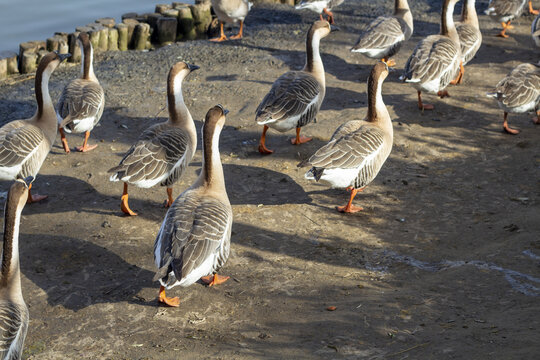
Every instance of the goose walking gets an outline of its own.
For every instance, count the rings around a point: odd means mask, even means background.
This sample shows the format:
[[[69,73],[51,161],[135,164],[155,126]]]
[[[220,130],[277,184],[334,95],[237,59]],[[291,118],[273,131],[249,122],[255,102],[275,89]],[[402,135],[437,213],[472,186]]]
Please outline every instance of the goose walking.
[[[21,359],[29,320],[29,312],[22,295],[21,286],[19,256],[19,230],[21,214],[28,197],[30,183],[34,180],[31,176],[24,180],[18,179],[13,183],[8,193],[5,208],[4,232],[0,286],[0,358],[12,360]]]
[[[531,27],[531,33],[533,40],[537,47],[540,47],[540,15],[538,15],[534,20]]]
[[[29,119],[11,121],[0,128],[0,180],[13,180],[30,176],[35,177],[51,149],[57,134],[57,121],[54,107],[49,94],[48,84],[51,74],[63,60],[70,56],[70,54],[60,54],[52,52],[43,57],[36,72],[35,81],[35,93],[37,104],[37,112]],[[28,202],[36,202],[48,197],[30,193],[31,184],[28,193]]]
[[[441,19],[441,31],[439,35],[431,35],[420,41],[407,61],[403,75],[399,78],[411,84],[417,90],[418,98],[418,107],[422,110],[431,110],[435,106],[423,103],[421,96],[422,91],[426,92],[435,93],[442,98],[449,96],[448,92],[445,89],[452,80],[456,78],[460,68],[461,56],[460,43],[453,19],[453,13],[455,5],[459,0],[444,0]]]
[[[87,142],[91,131],[98,123],[102,115],[105,103],[104,92],[93,70],[93,48],[87,33],[80,33],[77,40],[79,45],[82,50],[81,67],[81,78],[73,80],[65,87],[57,104],[56,110],[57,114],[59,131],[61,135],[61,139],[65,152],[69,154],[70,150],[64,131],[70,133],[85,133],[85,137],[82,146],[76,147],[77,151],[86,152],[94,149],[98,145],[88,145]]]
[[[334,18],[333,14],[331,10],[341,4],[345,0],[302,0],[301,3],[295,6],[295,9],[308,9],[319,14],[320,16],[320,21],[324,20],[322,15],[323,11],[327,16],[327,20],[330,24],[334,24]]]
[[[514,28],[510,24],[512,20],[522,15],[523,11],[528,3],[529,13],[534,14],[538,14],[539,12],[533,9],[531,0],[490,0],[488,7],[485,11],[485,14],[489,16],[493,20],[502,24],[502,31],[496,36],[507,38],[506,30]]]
[[[118,166],[112,168],[107,172],[112,173],[109,181],[124,181],[124,190],[121,199],[121,209],[125,214],[133,216],[138,214],[130,209],[128,202],[128,184],[133,184],[142,188],[149,188],[158,184],[167,187],[167,200],[165,205],[169,207],[173,202],[172,193],[172,186],[181,176],[187,167],[195,153],[197,144],[196,129],[191,115],[184,102],[182,91],[182,85],[184,78],[199,67],[185,62],[178,62],[169,70],[167,85],[167,93],[169,120],[163,123],[155,124],[143,132],[136,143],[126,153]]]
[[[291,71],[284,74],[274,82],[270,91],[263,99],[256,111],[256,122],[260,125],[264,125],[258,148],[261,154],[271,154],[274,150],[269,150],[265,145],[267,129],[271,128],[283,132],[296,128],[296,137],[291,140],[292,144],[300,145],[312,139],[300,136],[300,128],[315,120],[325,95],[325,73],[319,50],[320,40],[325,37],[332,31],[339,29],[323,20],[315,22],[308,31],[306,42],[306,62],[304,68],[300,71]]]
[[[154,250],[155,263],[158,269],[154,279],[160,281],[159,301],[170,306],[179,306],[179,297],[170,298],[166,296],[165,290],[177,286],[187,287],[200,279],[211,286],[225,282],[229,277],[217,274],[229,257],[231,229],[233,218],[232,209],[227,195],[219,150],[219,137],[225,122],[225,116],[228,112],[220,104],[208,110],[202,130],[203,152],[203,162],[200,175],[193,185],[179,196],[168,210],[155,241]]]
[[[534,111],[536,116],[532,121],[536,124],[540,124],[540,61],[537,65],[527,63],[521,64],[516,67],[504,78],[497,84],[494,92],[487,94],[496,98],[500,108],[504,111],[503,120],[503,128],[505,132],[515,135],[520,131],[509,127],[507,121],[508,113],[522,113]]]
[[[355,120],[349,121],[337,128],[329,142],[306,161],[298,166],[311,165],[312,167],[305,175],[305,179],[328,182],[334,188],[345,188],[351,192],[347,205],[336,207],[339,212],[352,213],[363,210],[363,208],[352,205],[355,195],[363,190],[376,177],[391,151],[393,142],[393,129],[390,117],[382,98],[382,84],[388,73],[388,66],[382,62],[378,62],[373,68],[368,80],[368,111],[366,120]]]
[[[351,50],[353,52],[358,52],[370,58],[381,59],[390,66],[394,66],[396,62],[388,59],[398,52],[404,42],[410,38],[413,32],[413,18],[407,0],[395,0],[394,12],[392,16],[381,16],[372,21],[359,37],[356,43]]]
[[[462,10],[460,23],[459,21],[455,27],[459,37],[461,50],[461,60],[459,73],[456,79],[451,82],[453,84],[461,84],[465,70],[464,67],[469,61],[473,59],[480,47],[482,42],[482,35],[479,26],[475,5],[475,0],[465,0]]]
[[[224,32],[224,23],[233,24],[240,22],[240,28],[238,34],[230,37],[233,40],[242,39],[243,35],[243,28],[244,20],[253,4],[247,0],[211,0],[212,8],[216,14],[220,24],[220,36],[216,38],[210,39],[210,41],[219,42],[228,40]]]

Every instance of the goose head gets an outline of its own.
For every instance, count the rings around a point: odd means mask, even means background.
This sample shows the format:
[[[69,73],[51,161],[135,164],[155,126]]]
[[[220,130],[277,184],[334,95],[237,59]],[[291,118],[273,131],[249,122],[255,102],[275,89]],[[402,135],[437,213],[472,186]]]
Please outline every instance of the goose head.
[[[58,66],[63,61],[71,56],[71,54],[60,54],[56,51],[54,51],[49,53],[42,58],[40,62],[36,73],[38,73],[50,75]]]
[[[18,178],[11,186],[8,194],[8,198],[6,202],[6,207],[11,206],[15,206],[16,209],[22,209],[25,205],[27,201],[28,197],[29,188],[34,179],[32,176],[30,176],[24,179]]]
[[[316,35],[318,35],[318,38],[321,39],[325,37],[334,31],[340,31],[339,27],[330,24],[328,21],[324,20],[319,20],[315,22],[314,22],[310,29],[307,36],[312,38]]]

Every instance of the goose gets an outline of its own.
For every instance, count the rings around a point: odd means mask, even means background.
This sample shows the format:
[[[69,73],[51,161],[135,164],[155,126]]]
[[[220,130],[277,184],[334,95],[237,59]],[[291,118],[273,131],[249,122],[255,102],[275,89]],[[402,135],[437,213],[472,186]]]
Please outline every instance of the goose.
[[[305,175],[305,179],[328,182],[334,188],[345,188],[351,192],[347,205],[336,207],[339,212],[352,213],[364,210],[352,204],[354,197],[373,181],[391,152],[393,140],[393,129],[390,117],[382,98],[382,84],[388,73],[388,66],[382,62],[378,62],[373,68],[368,80],[368,111],[366,120],[354,120],[346,122],[336,129],[329,142],[321,148],[306,161],[302,162],[299,166],[311,165],[312,167]]]
[[[178,62],[169,70],[167,85],[167,94],[169,117],[168,121],[156,124],[145,130],[140,136],[137,141],[127,152],[118,165],[108,170],[111,174],[110,181],[124,181],[124,187],[123,194],[121,198],[121,209],[125,214],[133,216],[138,215],[130,209],[128,202],[128,182],[144,189],[159,184],[167,187],[167,199],[164,206],[168,207],[173,203],[172,192],[172,186],[181,176],[187,167],[195,153],[197,144],[196,128],[191,115],[184,102],[182,91],[182,83],[184,78],[199,67],[185,62]]]
[[[0,128],[0,180],[13,180],[30,176],[35,177],[51,149],[57,134],[57,121],[53,104],[49,94],[48,83],[52,73],[64,59],[68,58],[71,54],[59,54],[55,52],[50,52],[42,58],[37,69],[35,79],[35,93],[37,104],[37,112],[29,119],[11,121]],[[48,197],[44,195],[31,194],[31,185],[29,185],[28,202],[38,202]]]
[[[220,24],[220,36],[209,40],[215,42],[220,42],[228,40],[224,32],[224,23],[233,24],[240,22],[240,28],[238,34],[230,37],[233,40],[242,39],[243,35],[243,28],[244,20],[251,8],[253,4],[246,0],[211,0],[211,4],[213,9],[216,14]]]
[[[400,79],[410,83],[413,87],[417,89],[418,99],[418,107],[422,110],[432,110],[435,106],[428,104],[423,104],[421,96],[421,91],[436,93],[439,97],[443,98],[449,95],[445,88],[457,75],[460,67],[461,57],[460,43],[453,19],[454,6],[460,0],[444,0],[441,19],[441,31],[439,35],[431,35],[420,41],[407,61],[403,74]]]
[[[534,20],[532,24],[531,30],[531,34],[534,41],[537,47],[540,47],[540,15],[538,15]]]
[[[98,145],[87,145],[90,132],[98,123],[102,115],[105,103],[104,92],[93,70],[93,49],[87,33],[80,33],[77,40],[79,45],[82,50],[81,69],[81,77],[72,81],[65,87],[57,104],[56,111],[61,139],[65,152],[69,154],[70,150],[64,131],[71,133],[85,133],[85,137],[82,146],[76,147],[76,151],[85,152],[95,149]]]
[[[505,132],[515,135],[519,133],[519,130],[513,129],[508,126],[507,119],[508,113],[523,113],[535,110],[536,116],[532,121],[536,124],[540,124],[540,113],[539,109],[540,99],[540,62],[536,64],[523,63],[514,68],[510,73],[497,84],[494,92],[487,94],[497,99],[499,106],[504,111],[503,120],[503,128]]]
[[[486,15],[490,16],[492,20],[501,23],[503,29],[501,31],[497,36],[507,38],[506,30],[514,28],[510,24],[514,18],[521,16],[528,2],[529,8],[529,13],[534,14],[538,14],[539,12],[533,9],[532,6],[531,0],[490,0],[488,7],[485,11]]]
[[[22,295],[21,286],[19,256],[19,230],[21,214],[27,200],[29,191],[29,184],[34,180],[31,176],[23,180],[18,178],[9,189],[5,206],[5,215],[0,287],[0,358],[16,360],[22,357],[24,343],[28,327],[29,317],[29,312]]]
[[[331,10],[341,4],[345,0],[303,0],[301,3],[295,6],[295,9],[308,9],[319,14],[320,14],[320,20],[324,20],[322,15],[323,11],[327,16],[327,20],[332,24],[334,24],[334,18],[333,14]]]
[[[191,187],[182,193],[174,202],[167,212],[155,241],[154,250],[154,259],[158,270],[153,281],[160,281],[159,302],[172,306],[179,306],[179,297],[169,298],[164,291],[175,286],[187,287],[200,279],[210,286],[224,283],[230,277],[218,275],[217,272],[223,267],[229,256],[231,231],[233,214],[226,190],[219,150],[219,137],[225,122],[225,116],[228,112],[220,104],[209,110],[206,115],[202,131],[203,153],[202,169],[198,178]]]
[[[306,62],[304,68],[300,71],[291,71],[284,74],[274,82],[270,91],[263,99],[256,111],[256,123],[264,126],[259,144],[259,152],[263,154],[270,154],[274,152],[265,147],[266,133],[269,127],[282,132],[296,128],[296,137],[290,141],[297,145],[311,140],[311,138],[300,137],[300,131],[302,127],[315,120],[325,95],[325,74],[323,64],[319,52],[319,44],[321,39],[325,37],[332,31],[339,29],[323,20],[314,22],[307,33],[306,48]]]
[[[465,70],[464,67],[469,61],[473,59],[480,47],[482,42],[482,35],[479,26],[475,5],[475,0],[465,0],[464,4],[462,8],[461,21],[456,24],[456,30],[459,37],[462,57],[458,77],[451,82],[453,84],[461,84]]]
[[[413,18],[407,0],[395,0],[394,12],[392,16],[381,16],[372,21],[359,37],[356,43],[351,50],[353,52],[358,52],[370,58],[381,59],[390,66],[394,66],[396,62],[388,59],[397,53],[404,42],[410,38],[413,32]]]

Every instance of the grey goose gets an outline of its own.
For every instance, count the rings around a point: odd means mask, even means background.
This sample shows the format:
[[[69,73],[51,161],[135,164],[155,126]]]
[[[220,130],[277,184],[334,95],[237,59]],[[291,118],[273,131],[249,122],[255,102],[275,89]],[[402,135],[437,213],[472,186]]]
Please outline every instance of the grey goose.
[[[182,85],[184,78],[200,67],[183,62],[177,62],[169,71],[167,83],[167,94],[169,118],[166,122],[156,124],[145,130],[134,145],[129,149],[118,165],[112,168],[107,172],[112,173],[110,181],[124,181],[124,190],[121,199],[121,209],[126,215],[138,215],[130,209],[128,202],[128,184],[132,184],[142,188],[149,188],[158,184],[167,187],[167,196],[166,207],[170,206],[173,202],[172,193],[172,186],[181,176],[187,167],[196,151],[197,141],[196,131],[192,116],[185,104],[182,92]]]
[[[395,62],[388,59],[398,52],[404,42],[410,38],[413,32],[413,18],[407,0],[395,0],[394,8],[394,12],[392,16],[380,16],[373,20],[361,34],[356,43],[351,50],[353,52],[358,52],[370,58],[381,59],[390,66],[394,66]]]
[[[59,54],[55,52],[50,52],[42,58],[36,71],[35,84],[35,95],[37,103],[37,110],[31,118],[11,121],[0,128],[0,180],[14,180],[18,178],[25,178],[29,176],[36,177],[37,174],[50,151],[57,135],[57,121],[54,107],[49,92],[48,86],[50,77],[53,72],[63,60],[70,56],[70,54]],[[29,189],[28,196],[28,202],[36,202],[44,199],[48,196],[32,195]]]
[[[56,109],[62,143],[66,153],[71,152],[65,135],[64,130],[69,133],[85,133],[85,137],[82,146],[76,147],[76,151],[85,152],[95,149],[97,145],[89,145],[87,144],[90,133],[100,120],[104,109],[105,101],[104,92],[93,70],[93,48],[87,33],[80,33],[78,37],[77,41],[81,49],[81,77],[72,81],[65,87],[57,104]]]
[[[258,149],[261,154],[270,154],[274,152],[265,146],[267,129],[271,128],[283,132],[296,128],[296,137],[290,141],[297,145],[311,140],[311,138],[300,137],[300,128],[314,121],[325,96],[325,73],[319,50],[320,40],[337,28],[324,21],[315,21],[307,33],[306,46],[306,62],[304,68],[300,71],[291,71],[284,74],[274,82],[269,92],[263,99],[257,108],[255,121],[260,125],[264,125]]]
[[[531,0],[490,0],[488,7],[485,11],[485,14],[489,16],[494,22],[500,22],[502,26],[502,31],[496,36],[507,38],[506,31],[514,27],[510,24],[513,19],[521,16],[528,2],[529,13],[534,14],[538,14],[539,12],[533,9],[532,6]]]
[[[209,41],[220,42],[228,40],[224,32],[224,24],[234,24],[240,21],[240,28],[238,34],[230,37],[233,40],[241,39],[243,36],[243,28],[244,20],[253,4],[247,0],[211,0],[212,8],[215,12],[220,24],[220,36],[212,39]]]
[[[363,208],[352,205],[353,200],[357,192],[361,192],[377,175],[391,152],[393,141],[393,129],[390,117],[382,98],[382,84],[388,73],[388,66],[382,62],[378,62],[373,68],[368,80],[368,108],[366,120],[355,120],[349,121],[339,126],[332,136],[329,142],[320,149],[306,161],[302,162],[299,166],[311,165],[312,167],[305,175],[306,179],[327,182],[334,188],[345,188],[352,193],[347,205],[335,208],[341,212],[351,213],[361,211]]]
[[[169,298],[164,291],[175,286],[187,287],[200,279],[210,286],[225,282],[229,277],[216,275],[228,259],[230,248],[230,240],[233,217],[232,209],[227,195],[219,150],[219,137],[225,122],[225,116],[228,112],[220,104],[209,110],[206,115],[202,131],[203,153],[202,169],[198,178],[193,185],[179,196],[168,210],[155,241],[154,250],[154,258],[157,270],[154,280],[160,282],[159,302],[172,306],[179,306],[179,297]]]
[[[308,9],[319,14],[320,14],[320,20],[324,20],[322,15],[323,11],[327,16],[327,20],[332,24],[334,24],[334,18],[333,14],[331,10],[341,4],[345,0],[304,0],[299,3],[301,4],[296,5],[295,9]]]
[[[453,84],[458,84],[462,83],[463,76],[465,71],[463,66],[465,65],[474,58],[482,43],[482,35],[479,26],[475,5],[475,0],[465,0],[462,8],[461,19],[456,25],[456,30],[458,34],[460,42],[462,60],[461,60],[459,73],[456,79],[451,82]]]

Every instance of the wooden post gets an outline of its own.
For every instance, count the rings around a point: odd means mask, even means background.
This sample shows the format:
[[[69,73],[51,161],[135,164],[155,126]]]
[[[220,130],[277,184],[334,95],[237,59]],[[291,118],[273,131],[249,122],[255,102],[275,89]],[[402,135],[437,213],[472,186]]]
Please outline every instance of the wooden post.
[[[177,35],[177,24],[178,22],[176,17],[168,17],[164,16],[159,18],[157,24],[157,38],[159,44],[164,45],[169,44],[175,42]]]
[[[162,14],[163,12],[164,11],[172,9],[172,5],[168,4],[156,4],[155,9],[155,13],[159,13]]]
[[[124,51],[128,50],[129,39],[128,36],[128,25],[124,24],[125,23],[121,23],[116,25],[116,29],[118,30],[118,47],[120,51]]]
[[[208,1],[207,3],[201,3],[189,6],[193,15],[194,23],[196,32],[199,37],[206,37],[209,28],[212,21],[211,9],[211,5]]]
[[[118,31],[117,29],[113,27],[108,29],[109,34],[108,35],[108,50],[111,51],[118,51],[119,49],[118,45],[119,41],[119,36]]]
[[[81,50],[78,44],[77,39],[80,33],[81,32],[73,32],[75,33],[71,33],[68,35],[68,39],[69,53],[73,54],[72,55],[68,60],[70,62],[77,63],[81,61]]]
[[[135,28],[139,23],[140,22],[136,20],[131,18],[127,18],[123,20],[123,23],[127,25],[128,29],[128,48],[133,48],[133,35]]]
[[[141,23],[137,24],[134,30],[133,37],[133,44],[134,44],[133,48],[136,50],[145,50],[147,47],[147,42],[149,41],[150,33],[150,28],[149,24],[144,23]]]
[[[178,8],[179,12],[178,19],[178,40],[192,40],[196,38],[197,34],[194,26],[194,22],[193,15],[190,8],[187,6]]]
[[[0,52],[0,59],[5,59],[6,63],[7,75],[15,74],[19,73],[17,61],[17,53],[16,53],[12,51],[4,51]]]

